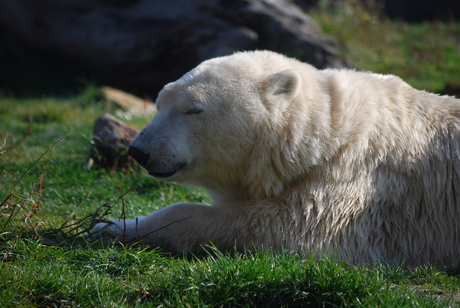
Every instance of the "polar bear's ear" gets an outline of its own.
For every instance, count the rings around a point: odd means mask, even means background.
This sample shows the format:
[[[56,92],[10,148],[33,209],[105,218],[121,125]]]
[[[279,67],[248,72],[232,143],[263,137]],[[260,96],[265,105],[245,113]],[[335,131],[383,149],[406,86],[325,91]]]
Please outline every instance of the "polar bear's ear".
[[[295,97],[299,91],[301,86],[302,81],[300,74],[296,71],[292,69],[288,69],[279,72],[273,75],[270,80],[268,86],[268,92],[275,96],[283,96],[287,99],[291,99]]]

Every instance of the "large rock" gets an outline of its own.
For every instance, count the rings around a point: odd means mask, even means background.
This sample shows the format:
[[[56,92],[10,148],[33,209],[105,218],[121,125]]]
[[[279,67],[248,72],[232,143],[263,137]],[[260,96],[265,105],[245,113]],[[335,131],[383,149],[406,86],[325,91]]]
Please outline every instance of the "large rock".
[[[31,55],[46,54],[53,60],[60,59],[69,67],[73,65],[84,68],[97,76],[99,80],[117,86],[145,88],[155,92],[167,82],[175,80],[204,60],[217,56],[229,54],[237,50],[268,49],[294,56],[319,68],[347,66],[345,62],[337,56],[335,44],[321,35],[313,22],[295,5],[289,0],[141,0],[96,1],[88,0],[0,0],[0,20],[8,38],[23,57],[29,59]]]

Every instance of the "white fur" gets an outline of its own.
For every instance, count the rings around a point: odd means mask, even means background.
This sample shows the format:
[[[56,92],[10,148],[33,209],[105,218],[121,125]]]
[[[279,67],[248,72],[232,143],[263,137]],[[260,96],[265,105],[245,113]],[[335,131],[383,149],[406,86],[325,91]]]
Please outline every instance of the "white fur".
[[[318,70],[307,64],[268,51],[256,51],[236,54],[206,61],[177,81],[165,86],[157,100],[158,113],[149,125],[144,128],[132,145],[151,155],[145,167],[152,174],[176,172],[163,180],[204,187],[214,199],[214,205],[176,204],[136,220],[116,222],[105,229],[105,234],[118,240],[156,245],[175,253],[201,251],[201,246],[212,243],[222,251],[241,250],[253,247],[278,249],[285,248],[303,254],[337,254],[345,261],[360,263],[380,260],[404,262],[409,265],[436,263],[460,267],[460,145],[460,101],[450,97],[435,95],[414,89],[395,76],[343,70]],[[106,226],[98,224],[94,231],[100,231]]]

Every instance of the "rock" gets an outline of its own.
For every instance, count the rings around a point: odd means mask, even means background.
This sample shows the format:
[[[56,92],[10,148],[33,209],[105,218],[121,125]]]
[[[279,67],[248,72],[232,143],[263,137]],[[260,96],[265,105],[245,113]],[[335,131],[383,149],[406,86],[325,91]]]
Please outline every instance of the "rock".
[[[141,89],[155,95],[163,85],[178,78],[204,60],[242,50],[267,49],[283,53],[310,63],[319,68],[349,66],[348,62],[336,56],[338,45],[322,36],[312,20],[290,0],[172,0],[168,1],[152,0],[125,1],[57,0],[36,1],[32,0],[0,0],[0,25],[10,44],[14,46],[14,55],[21,55],[24,60],[43,61],[44,57],[50,63],[64,63],[61,68],[67,70],[73,66],[86,70],[100,82],[105,82],[116,87]]]
[[[90,168],[95,165],[111,170],[118,169],[129,169],[133,168],[133,162],[132,158],[128,156],[128,149],[131,142],[137,135],[139,131],[123,123],[110,114],[104,114],[95,121],[88,166]]]

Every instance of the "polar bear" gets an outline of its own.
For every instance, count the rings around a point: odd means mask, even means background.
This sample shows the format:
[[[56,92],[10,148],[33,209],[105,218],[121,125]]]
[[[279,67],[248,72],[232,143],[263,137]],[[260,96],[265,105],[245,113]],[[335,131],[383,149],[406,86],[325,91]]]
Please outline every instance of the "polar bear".
[[[129,152],[149,174],[159,180],[204,187],[213,199],[213,206],[185,203],[170,205],[147,216],[96,225],[93,231],[120,242],[153,245],[173,253],[200,253],[204,245],[211,244],[221,251],[244,251],[248,249],[284,249],[305,255],[335,255],[350,263],[371,263],[376,261],[401,262],[413,266],[433,263],[460,267],[460,100],[416,90],[397,77],[350,70],[319,69],[268,50],[238,53],[205,61],[180,79],[164,86],[156,101],[158,113],[131,144]]]

